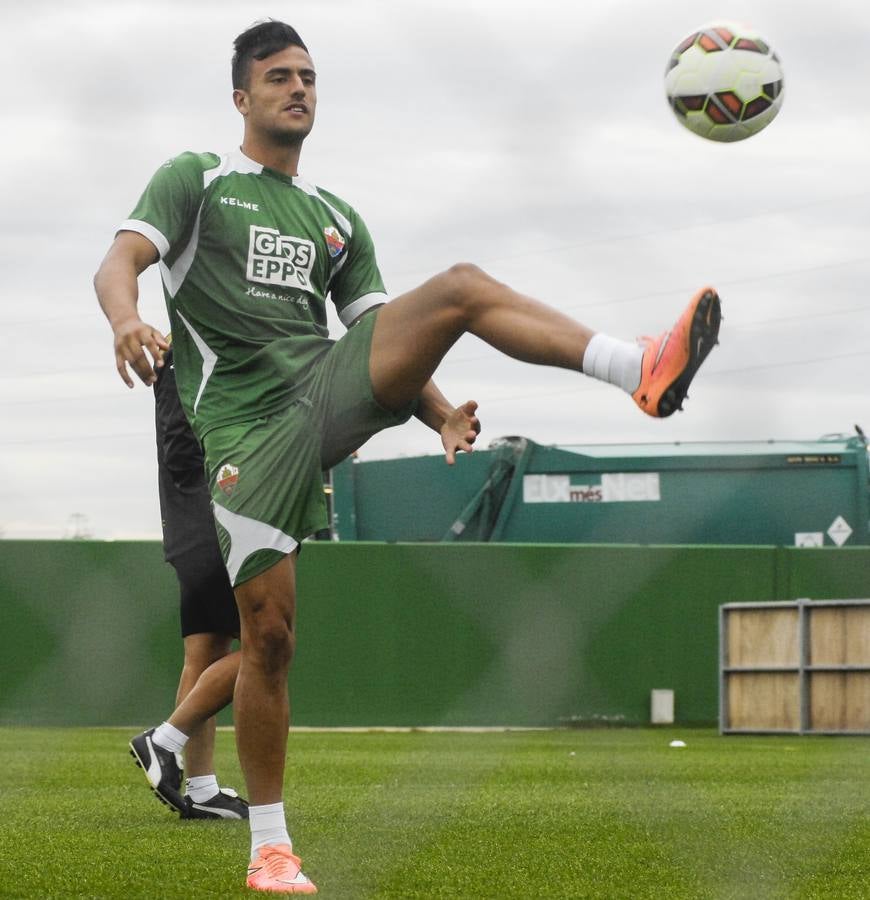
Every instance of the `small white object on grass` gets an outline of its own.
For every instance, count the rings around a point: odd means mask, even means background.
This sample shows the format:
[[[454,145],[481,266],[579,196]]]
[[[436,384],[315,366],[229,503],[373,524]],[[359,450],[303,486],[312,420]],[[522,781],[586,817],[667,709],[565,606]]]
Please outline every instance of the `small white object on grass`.
[[[669,745],[669,747],[674,748],[684,748],[687,746],[686,743],[681,740],[672,740]]]

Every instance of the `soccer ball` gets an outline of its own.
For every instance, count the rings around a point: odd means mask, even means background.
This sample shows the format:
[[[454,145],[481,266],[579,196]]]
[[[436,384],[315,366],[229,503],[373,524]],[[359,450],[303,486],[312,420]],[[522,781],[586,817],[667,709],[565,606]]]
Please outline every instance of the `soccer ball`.
[[[783,74],[779,59],[768,43],[753,29],[732,23],[715,23],[703,27],[692,33],[675,48],[669,60],[665,81],[668,100],[678,121],[695,134],[714,141],[731,142],[745,139],[761,131],[775,118],[782,104],[784,93]]]

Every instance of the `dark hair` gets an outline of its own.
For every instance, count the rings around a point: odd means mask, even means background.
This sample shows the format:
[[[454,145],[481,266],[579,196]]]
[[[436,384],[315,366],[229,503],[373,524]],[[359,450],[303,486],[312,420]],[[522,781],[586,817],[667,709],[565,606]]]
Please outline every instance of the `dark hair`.
[[[261,60],[290,46],[297,46],[308,52],[307,48],[295,29],[280,21],[269,19],[253,25],[237,37],[234,42],[234,54],[232,60],[232,85],[234,89],[245,89],[248,82],[251,60]]]

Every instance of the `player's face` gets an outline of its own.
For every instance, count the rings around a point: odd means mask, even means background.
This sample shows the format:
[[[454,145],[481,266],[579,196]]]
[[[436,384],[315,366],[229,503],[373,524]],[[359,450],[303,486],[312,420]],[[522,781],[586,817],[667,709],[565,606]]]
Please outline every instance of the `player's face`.
[[[252,60],[247,90],[234,91],[236,105],[246,120],[246,128],[280,144],[300,144],[313,128],[316,105],[316,75],[311,57],[301,47],[291,46],[262,60]]]

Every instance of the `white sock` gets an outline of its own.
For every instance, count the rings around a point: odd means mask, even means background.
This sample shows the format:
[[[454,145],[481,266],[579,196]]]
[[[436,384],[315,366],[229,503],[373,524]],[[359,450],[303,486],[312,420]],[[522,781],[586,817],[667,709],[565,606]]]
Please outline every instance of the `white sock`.
[[[156,728],[152,737],[153,743],[162,748],[175,753],[181,753],[188,740],[187,736],[166,721]]]
[[[610,337],[602,333],[596,333],[589,342],[583,356],[582,369],[584,374],[617,386],[632,394],[640,385],[642,361],[644,348],[638,344]]]
[[[259,848],[265,845],[288,844],[292,846],[292,842],[287,829],[283,801],[279,803],[249,807],[249,819],[251,831],[251,860],[255,857]]]
[[[192,776],[186,780],[187,793],[195,803],[203,803],[213,798],[220,790],[216,776],[212,774],[200,776]]]

